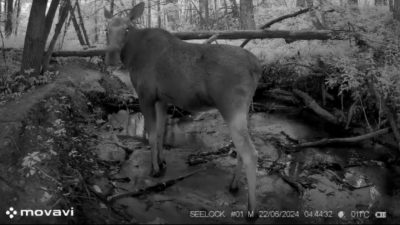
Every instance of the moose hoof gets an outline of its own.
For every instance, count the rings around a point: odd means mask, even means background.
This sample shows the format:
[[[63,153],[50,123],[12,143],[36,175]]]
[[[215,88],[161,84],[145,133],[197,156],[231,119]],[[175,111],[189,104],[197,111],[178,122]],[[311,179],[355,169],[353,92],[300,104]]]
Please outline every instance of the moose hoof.
[[[160,169],[156,169],[152,168],[150,175],[150,176],[155,177],[160,177],[162,175],[162,171]]]
[[[160,164],[159,162],[159,166],[160,170],[165,171],[167,169],[167,165],[165,160],[163,160]]]
[[[160,177],[164,175],[166,171],[166,163],[165,161],[161,161],[163,162],[159,163],[158,167],[156,170],[153,166],[151,172],[150,176],[151,175],[153,177]]]

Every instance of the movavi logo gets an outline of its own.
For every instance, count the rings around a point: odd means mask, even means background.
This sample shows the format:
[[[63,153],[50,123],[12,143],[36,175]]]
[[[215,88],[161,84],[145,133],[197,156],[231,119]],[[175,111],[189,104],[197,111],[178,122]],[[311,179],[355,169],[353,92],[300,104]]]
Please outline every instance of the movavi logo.
[[[51,209],[47,210],[39,209],[34,209],[36,210],[30,209],[23,209],[17,210],[12,207],[11,207],[6,211],[6,215],[8,215],[10,219],[12,219],[16,216],[18,215],[22,217],[23,216],[33,216],[37,217],[46,216],[74,216],[74,210],[72,206],[69,210]]]

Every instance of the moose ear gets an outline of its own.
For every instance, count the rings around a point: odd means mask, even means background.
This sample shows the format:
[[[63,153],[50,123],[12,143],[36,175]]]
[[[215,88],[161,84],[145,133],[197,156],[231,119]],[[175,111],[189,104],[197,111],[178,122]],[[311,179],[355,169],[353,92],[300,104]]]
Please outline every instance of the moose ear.
[[[134,6],[130,12],[129,17],[131,21],[132,21],[138,18],[143,14],[144,10],[144,6],[145,6],[144,2],[140,2],[140,3]]]
[[[111,19],[113,17],[112,13],[105,8],[104,9],[104,15],[106,19]]]

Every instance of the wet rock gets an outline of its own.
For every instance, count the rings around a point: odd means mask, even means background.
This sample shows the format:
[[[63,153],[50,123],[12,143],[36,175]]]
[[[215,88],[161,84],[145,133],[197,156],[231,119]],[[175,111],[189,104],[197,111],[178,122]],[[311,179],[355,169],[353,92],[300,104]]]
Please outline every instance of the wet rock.
[[[99,177],[95,177],[89,180],[90,185],[91,184],[90,188],[97,194],[100,196],[106,197],[107,196],[112,192],[113,188],[113,187],[108,179],[104,177],[98,176]]]
[[[128,125],[129,115],[129,113],[125,110],[121,110],[116,113],[110,114],[108,116],[108,120],[109,124],[113,129],[117,129],[126,130],[126,126]]]
[[[126,156],[126,152],[121,148],[114,144],[108,143],[100,143],[96,148],[96,152],[99,159],[106,161],[115,162],[119,162],[124,161]]]
[[[128,124],[125,131],[127,135],[132,136],[141,137],[145,137],[145,136],[144,117],[142,113],[136,113],[134,114],[129,116],[128,121],[129,119]]]
[[[142,185],[146,185],[146,181],[149,177],[151,170],[151,152],[148,150],[135,150],[131,155],[129,159],[130,160],[125,161],[121,168],[121,174],[125,174],[124,175],[129,177],[134,183],[134,184],[139,186]]]
[[[165,224],[165,220],[161,218],[157,217],[155,219],[147,223],[148,224]]]
[[[145,135],[144,124],[144,118],[142,114],[141,113],[137,113],[130,115],[128,111],[124,110],[121,110],[116,113],[110,114],[108,116],[108,124],[110,125],[113,130],[120,130],[119,134],[124,135],[126,135],[138,137],[144,137]]]
[[[368,186],[372,185],[371,184],[368,180],[367,176],[363,175],[365,174],[360,173],[360,171],[354,168],[350,168],[346,170],[343,181],[351,186],[351,187],[356,188],[362,188]]]

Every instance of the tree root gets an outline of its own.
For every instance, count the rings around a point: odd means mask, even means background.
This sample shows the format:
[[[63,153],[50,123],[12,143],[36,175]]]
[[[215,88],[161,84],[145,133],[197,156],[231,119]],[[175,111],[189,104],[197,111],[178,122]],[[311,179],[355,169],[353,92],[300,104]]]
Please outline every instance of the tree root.
[[[195,171],[179,177],[175,178],[162,182],[137,190],[130,192],[122,193],[111,196],[108,197],[106,201],[111,202],[118,199],[126,197],[136,197],[152,192],[159,192],[164,190],[169,187],[170,187],[180,181],[193,175],[204,170],[206,168],[202,168],[200,169]]]

